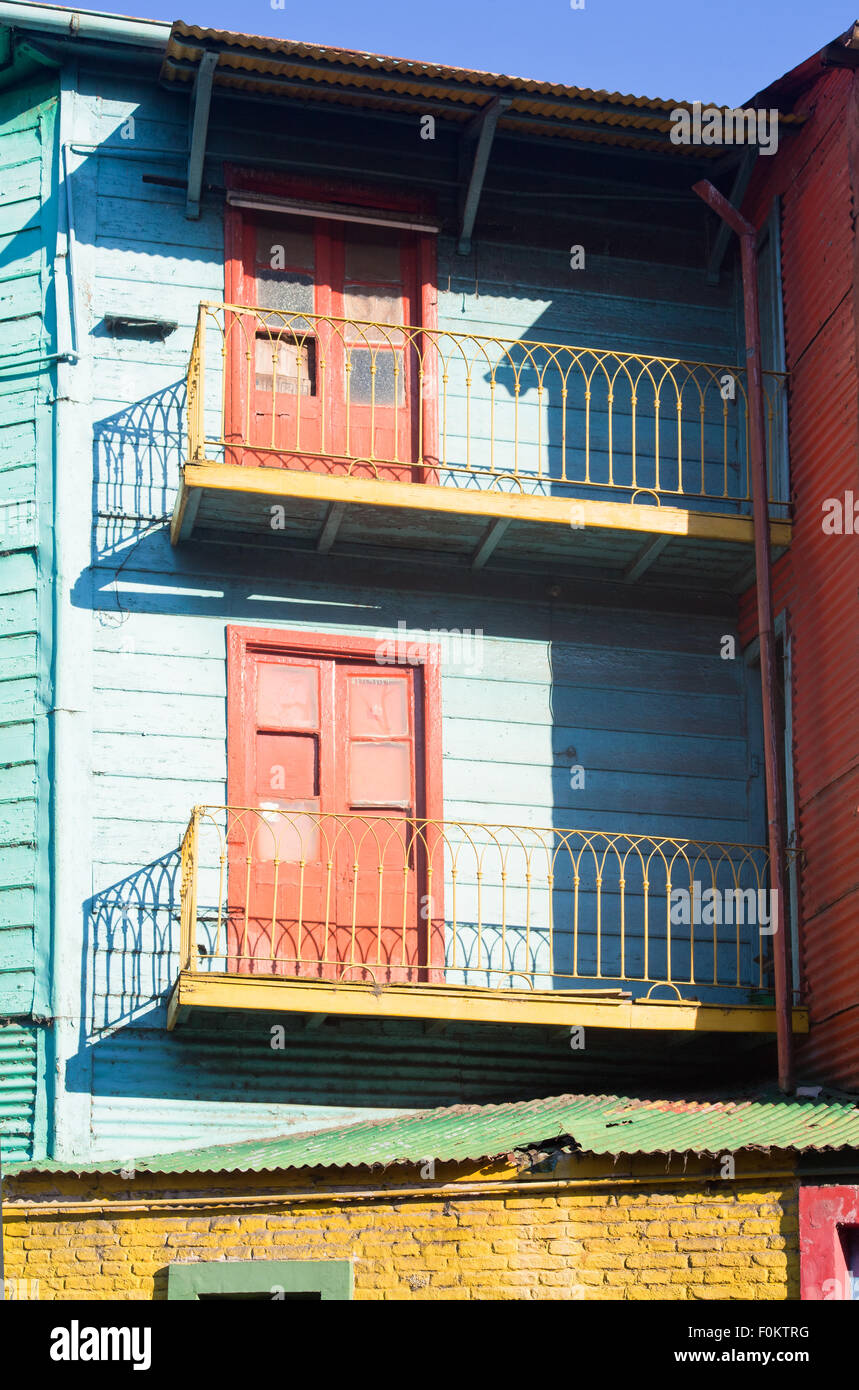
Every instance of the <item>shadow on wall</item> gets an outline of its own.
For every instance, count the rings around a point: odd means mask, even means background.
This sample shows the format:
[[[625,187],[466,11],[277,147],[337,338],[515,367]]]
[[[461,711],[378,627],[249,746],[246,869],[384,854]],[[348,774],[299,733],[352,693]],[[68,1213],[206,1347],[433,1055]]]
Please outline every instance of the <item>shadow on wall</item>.
[[[118,555],[154,526],[169,524],[183,460],[185,429],[186,384],[181,380],[93,424],[93,531],[92,556],[94,564]]]
[[[89,1014],[96,1034],[139,1017],[141,1010],[150,1010],[153,1003],[165,1003],[178,969],[178,936],[180,893],[180,855],[176,849],[104,889],[90,900],[86,913],[90,963]]]

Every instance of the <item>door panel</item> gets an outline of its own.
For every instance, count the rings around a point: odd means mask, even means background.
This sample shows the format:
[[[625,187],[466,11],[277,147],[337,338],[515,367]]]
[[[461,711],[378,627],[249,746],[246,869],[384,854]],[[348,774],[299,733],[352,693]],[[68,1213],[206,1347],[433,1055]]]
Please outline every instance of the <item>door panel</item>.
[[[325,962],[334,883],[319,816],[325,800],[332,792],[333,764],[323,731],[330,726],[332,711],[331,663],[266,653],[251,653],[243,677],[247,694],[247,726],[241,730],[243,803],[248,809],[231,834],[229,849],[230,946],[228,968],[239,973],[319,975],[318,962]]]
[[[408,668],[380,675],[379,667],[350,663],[337,667],[336,704],[340,717],[337,797],[346,815],[344,841],[338,861],[338,958],[353,967],[362,962],[371,963],[377,983],[416,979],[419,962],[418,901],[414,852],[416,791],[414,671]],[[368,972],[351,971],[356,978]]]
[[[358,476],[411,480],[415,469],[391,466],[392,461],[411,465],[417,462],[417,418],[418,402],[417,361],[419,345],[402,328],[418,323],[414,240],[393,229],[359,225],[346,226],[335,262],[340,293],[339,316],[347,321],[344,330],[345,410],[336,427],[341,434],[342,451],[354,459],[368,460],[351,469]]]
[[[243,215],[237,240],[240,250],[234,285],[235,301],[259,312],[228,311],[226,418],[227,461],[385,479],[420,481],[423,472],[418,466],[421,333],[405,333],[402,326],[420,323],[417,246],[413,234],[375,226],[302,217],[261,214],[256,219]]]
[[[422,675],[413,668],[392,671],[346,656],[309,657],[248,648],[242,671],[243,723],[237,728],[231,719],[229,737],[239,756],[231,758],[231,783],[247,809],[236,818],[229,833],[228,916],[228,969],[233,972],[391,983],[427,979],[427,947],[419,918],[420,884],[425,877],[425,831],[416,832],[416,817],[423,817],[422,736],[416,720],[416,686]]]
[[[278,455],[317,455],[326,447],[323,396],[325,356],[312,315],[330,313],[330,259],[327,239],[317,237],[313,218],[283,217],[264,220],[246,220],[243,224],[243,301],[266,312],[244,318],[241,339],[243,360],[237,365],[242,379],[240,395],[247,403],[247,442],[262,446],[259,455],[250,457],[249,462],[279,463]],[[277,451],[275,455],[262,453],[263,448]],[[305,462],[312,468],[312,457]]]

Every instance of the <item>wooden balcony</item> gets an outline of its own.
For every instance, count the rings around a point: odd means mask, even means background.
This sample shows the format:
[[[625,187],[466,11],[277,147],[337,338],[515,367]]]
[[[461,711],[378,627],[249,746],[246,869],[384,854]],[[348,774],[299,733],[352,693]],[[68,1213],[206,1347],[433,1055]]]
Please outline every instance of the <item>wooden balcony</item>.
[[[188,454],[171,526],[174,544],[190,537],[282,546],[301,551],[399,558],[473,571],[485,568],[532,570],[633,582],[645,575],[663,584],[705,581],[731,590],[746,587],[753,557],[745,370],[737,367],[539,342],[505,340],[452,331],[209,303],[201,304],[188,373]],[[785,456],[786,378],[769,372],[765,377],[772,546],[777,556],[790,542]]]
[[[411,817],[201,806],[194,809],[182,846],[180,971],[168,1007],[171,1028],[191,1009],[256,1010],[303,1014],[461,1022],[683,1032],[774,1033],[776,1024],[772,997],[766,850],[756,846],[699,842],[605,831],[418,820]],[[807,1031],[807,1011],[796,1008],[794,1030]]]

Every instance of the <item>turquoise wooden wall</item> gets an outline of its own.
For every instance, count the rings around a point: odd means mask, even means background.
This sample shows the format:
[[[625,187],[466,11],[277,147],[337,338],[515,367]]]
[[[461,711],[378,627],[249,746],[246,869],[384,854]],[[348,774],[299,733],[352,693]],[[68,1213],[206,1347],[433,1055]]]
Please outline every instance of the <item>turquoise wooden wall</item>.
[[[184,380],[197,302],[223,295],[223,228],[219,211],[208,203],[199,222],[185,219],[182,191],[144,180],[179,175],[188,126],[185,101],[155,89],[83,72],[73,108],[73,191],[79,251],[82,359],[74,370],[76,399],[85,405],[92,431],[59,439],[56,468],[76,495],[94,483],[89,565],[73,589],[74,662],[92,674],[77,812],[91,834],[92,870],[78,920],[81,1024],[75,1046],[56,1058],[64,1153],[121,1155],[387,1110],[407,1105],[558,1090],[573,1082],[575,1059],[532,1037],[491,1044],[465,1029],[430,1043],[417,1026],[394,1044],[382,1030],[349,1025],[318,1038],[296,1037],[284,1057],[269,1049],[269,1019],[165,1032],[165,1000],[177,968],[178,844],[193,804],[225,799],[225,629],[230,622],[376,635],[408,627],[483,630],[479,670],[446,668],[443,678],[445,812],[449,818],[592,826],[740,841],[762,838],[753,756],[757,737],[744,666],[719,655],[726,619],[556,605],[402,592],[391,579],[368,587],[279,578],[277,560],[228,548],[170,547],[167,532],[183,449]],[[498,240],[481,246],[479,266],[461,263],[446,241],[440,248],[440,317],[449,327],[610,340],[617,346],[716,358],[736,356],[733,288],[707,289],[701,271],[596,255],[588,281],[558,285],[551,256]],[[115,338],[104,324],[115,313],[176,319],[180,327],[162,343]],[[571,790],[572,763],[586,769],[585,788]],[[401,1059],[391,1074],[391,1046]]]
[[[15,1019],[0,1029],[0,1142],[5,1156],[21,1156],[44,1145],[43,1108],[36,1104],[36,1077],[44,1074],[45,1032],[28,1019],[47,1013],[50,933],[47,870],[49,753],[47,719],[51,646],[51,412],[47,402],[52,383],[53,313],[51,270],[56,224],[56,84],[42,79],[0,93],[0,1018]]]

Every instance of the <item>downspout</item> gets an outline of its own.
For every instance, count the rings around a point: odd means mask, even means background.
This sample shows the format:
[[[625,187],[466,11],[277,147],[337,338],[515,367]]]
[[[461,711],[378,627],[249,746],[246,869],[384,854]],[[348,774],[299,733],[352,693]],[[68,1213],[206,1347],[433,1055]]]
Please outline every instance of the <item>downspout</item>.
[[[779,1087],[785,1094],[793,1093],[794,1086],[790,952],[785,923],[786,862],[782,789],[779,773],[778,730],[776,715],[776,662],[772,590],[768,492],[757,275],[757,230],[707,179],[694,184],[693,190],[740,238],[746,342],[750,448],[750,477],[753,503],[758,631],[760,648],[770,875],[776,894],[773,945]]]

